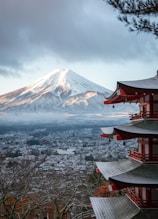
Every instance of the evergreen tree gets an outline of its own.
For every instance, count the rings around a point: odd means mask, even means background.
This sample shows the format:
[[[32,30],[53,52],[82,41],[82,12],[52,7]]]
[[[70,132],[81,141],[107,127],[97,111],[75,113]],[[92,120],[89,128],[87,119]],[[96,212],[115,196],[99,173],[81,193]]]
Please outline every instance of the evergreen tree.
[[[130,31],[145,32],[151,33],[155,35],[156,36],[158,36],[158,0],[107,0],[108,4],[109,4],[115,9],[119,12],[119,14],[118,19],[122,22],[123,22],[128,26]]]

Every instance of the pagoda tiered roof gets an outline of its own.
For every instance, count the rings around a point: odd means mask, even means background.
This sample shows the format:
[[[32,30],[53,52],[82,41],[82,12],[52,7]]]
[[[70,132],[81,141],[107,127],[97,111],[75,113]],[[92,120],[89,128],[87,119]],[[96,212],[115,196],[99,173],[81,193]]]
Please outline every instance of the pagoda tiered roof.
[[[149,218],[153,219],[157,219],[158,215],[158,209],[149,209],[151,208],[145,209],[141,209],[136,205],[134,203],[129,197],[125,195],[126,196],[114,197],[102,197],[98,198],[96,197],[92,197],[90,198],[93,209],[97,219],[132,219],[130,218],[137,219],[149,219]]]
[[[115,161],[105,162],[96,162],[97,167],[96,171],[101,173],[105,179],[109,180],[109,184],[108,187],[109,191],[118,191],[121,189],[126,190],[126,195],[118,197],[100,197],[90,198],[95,215],[97,219],[127,219],[131,218],[136,219],[143,219],[150,218],[154,219],[158,218],[158,201],[157,197],[158,181],[158,161],[157,156],[158,146],[157,142],[158,134],[158,110],[157,112],[158,104],[158,70],[157,75],[151,78],[141,80],[129,81],[118,81],[116,89],[104,102],[104,104],[112,104],[124,102],[133,103],[139,103],[139,113],[131,114],[130,118],[131,122],[127,124],[110,127],[101,128],[102,132],[101,137],[111,138],[118,140],[124,140],[132,138],[138,138],[138,151],[130,151],[130,157],[127,159],[123,159]]]
[[[144,137],[157,137],[158,133],[158,120],[151,120],[147,119],[145,120],[140,120],[136,122],[130,123],[129,124],[112,127],[109,127],[101,128],[102,132],[103,132],[102,137],[113,138],[113,136],[117,136],[115,138],[118,140],[129,139],[127,138]]]
[[[129,81],[118,81],[117,84],[116,90],[108,97],[106,97],[107,100],[103,103],[107,104],[111,104],[123,102],[135,102],[143,96],[147,94],[158,94],[158,75],[157,75],[154,77],[150,78],[141,80]]]
[[[97,219],[125,219],[132,218],[140,212],[140,209],[126,196],[120,196],[120,197],[102,198],[92,197],[90,198],[93,209]]]
[[[158,164],[142,164],[141,166],[135,169],[122,174],[121,174],[111,177],[111,180],[119,182],[130,185],[145,186],[149,186],[153,187],[158,185]]]
[[[107,162],[96,162],[96,164],[98,168],[104,177],[105,179],[110,180],[108,179],[119,174],[125,173],[138,167],[142,165],[142,163],[134,160],[132,159],[120,159],[122,160]]]
[[[127,160],[123,160],[108,162],[96,162],[97,167],[105,178],[110,180],[115,183],[116,182],[120,183],[126,187],[129,186],[133,186],[135,185],[140,186],[144,186],[148,185],[153,186],[153,187],[158,185],[158,164],[144,164],[141,162],[130,159],[125,159]]]

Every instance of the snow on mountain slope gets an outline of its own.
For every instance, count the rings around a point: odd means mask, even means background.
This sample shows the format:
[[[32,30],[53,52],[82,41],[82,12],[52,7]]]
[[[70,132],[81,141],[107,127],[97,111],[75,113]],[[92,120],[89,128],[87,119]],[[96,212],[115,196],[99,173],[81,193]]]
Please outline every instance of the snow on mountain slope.
[[[67,69],[57,69],[44,76],[29,86],[29,90],[34,92],[41,91],[41,89],[48,91],[54,92],[57,95],[62,93],[66,93],[67,95],[71,96],[86,92],[87,91],[97,91],[95,92],[106,93],[104,92],[110,93],[110,90],[104,88],[84,78],[71,70]]]
[[[90,113],[94,112],[98,113],[108,111],[106,112],[111,112],[112,108],[111,106],[106,106],[103,104],[105,97],[110,95],[111,91],[88,80],[76,73],[68,69],[57,69],[42,77],[38,80],[31,84],[27,86],[9,93],[0,96],[0,111],[19,112],[51,112],[84,113]]]

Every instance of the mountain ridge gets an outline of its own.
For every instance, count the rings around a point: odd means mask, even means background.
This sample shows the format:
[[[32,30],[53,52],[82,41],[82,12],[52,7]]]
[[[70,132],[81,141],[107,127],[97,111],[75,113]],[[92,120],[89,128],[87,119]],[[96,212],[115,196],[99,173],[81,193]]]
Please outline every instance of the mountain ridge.
[[[0,96],[0,112],[51,112],[74,113],[80,114],[83,113],[111,113],[117,111],[110,106],[104,105],[105,96],[108,96],[113,92],[83,77],[69,69],[57,69],[40,78],[27,86],[18,89]],[[126,111],[125,107],[122,106],[118,108],[118,112],[120,110]],[[131,110],[133,109],[131,106]]]
[[[78,83],[77,86],[73,87],[73,95],[76,94],[80,93],[79,87],[83,92],[83,88],[85,89],[84,92],[90,90],[104,92],[111,92],[111,91],[83,77],[69,69],[65,69],[67,68],[63,69],[57,69],[47,74],[36,81],[29,86],[34,86],[34,84],[36,88],[39,87],[40,89],[40,85],[45,83],[45,89],[46,87],[46,86],[51,84],[51,87],[54,91],[59,85],[61,88],[65,88],[69,89],[72,84]],[[49,82],[48,84],[48,80],[49,78]],[[77,87],[78,89],[78,90],[76,89]],[[47,81],[47,85],[46,83]]]
[[[96,84],[96,83],[92,82],[69,69],[57,69],[45,75],[29,85],[18,89],[0,96],[0,111],[66,111],[70,111],[79,110],[84,111],[80,108],[86,108],[89,104],[91,98],[97,102],[96,97],[104,96],[105,94],[109,94],[110,90]],[[70,108],[75,108],[73,110]]]

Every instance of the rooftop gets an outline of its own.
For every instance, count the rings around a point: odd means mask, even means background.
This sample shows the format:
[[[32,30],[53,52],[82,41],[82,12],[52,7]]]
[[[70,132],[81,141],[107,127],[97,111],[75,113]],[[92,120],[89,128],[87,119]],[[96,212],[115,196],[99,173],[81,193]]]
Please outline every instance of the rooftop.
[[[96,219],[132,219],[130,218],[137,219],[147,219],[151,218],[153,219],[157,219],[158,214],[158,210],[153,208],[154,209],[141,209],[138,207],[125,195],[126,196],[115,197],[105,198],[101,197],[101,198],[92,197],[90,198],[93,209],[96,216]]]
[[[121,197],[103,198],[98,198],[92,197],[90,198],[93,208],[95,214],[97,219],[127,219],[132,218],[139,213],[140,209],[126,196],[119,196]]]
[[[149,89],[153,90],[154,89],[158,90],[158,75],[154,76],[155,77],[140,80],[128,81],[122,81],[116,82],[120,85],[124,85],[135,88],[144,89]]]
[[[132,160],[128,159],[121,159],[123,160],[108,162],[96,162],[96,164],[102,174],[107,180],[111,177],[116,176],[116,175],[126,173],[126,172],[134,169],[142,165],[142,163],[136,161],[131,159]]]
[[[124,173],[111,177],[112,180],[115,181],[123,183],[130,185],[138,185],[143,186],[141,185],[148,186],[157,186],[158,184],[158,164],[142,164],[142,165],[132,170],[125,173]]]
[[[137,102],[138,99],[140,99],[140,97],[144,96],[145,92],[147,94],[155,93],[158,94],[158,73],[157,75],[151,78],[139,80],[131,81],[119,81],[118,80],[116,89],[109,97],[105,98],[108,99],[103,103],[107,104],[110,104],[124,102]]]
[[[148,120],[142,120],[135,122],[119,126],[112,127],[108,127],[102,128],[101,129],[104,134],[111,135],[111,136],[116,134],[117,133],[127,133],[133,135],[133,137],[137,137],[138,136],[140,137],[145,135],[147,138],[147,135],[154,136],[154,135],[158,135],[158,120],[152,120],[146,119]],[[138,135],[136,136],[134,135]]]
[[[154,186],[158,184],[158,164],[144,164],[140,162],[130,159],[124,159],[122,160],[110,162],[96,162],[96,164],[100,171],[107,180],[109,179],[113,181],[114,182],[118,182],[123,183],[127,185],[147,185]]]

